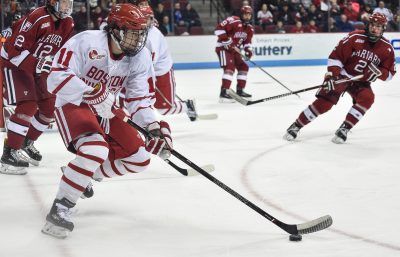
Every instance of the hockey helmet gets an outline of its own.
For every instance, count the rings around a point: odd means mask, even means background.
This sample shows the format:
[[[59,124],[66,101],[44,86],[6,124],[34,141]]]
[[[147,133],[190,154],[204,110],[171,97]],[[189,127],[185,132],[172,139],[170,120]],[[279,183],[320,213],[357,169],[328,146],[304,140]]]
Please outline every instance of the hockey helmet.
[[[386,29],[387,21],[387,19],[385,15],[381,13],[373,13],[369,18],[369,22],[367,28],[367,35],[369,39],[370,42],[376,42],[381,38],[383,34]]]
[[[246,5],[244,6],[242,6],[240,10],[240,17],[242,21],[245,25],[250,24],[250,22],[252,18],[253,13],[253,9],[250,6]]]
[[[124,53],[129,56],[134,56],[142,50],[146,43],[149,26],[147,17],[141,12],[137,6],[130,4],[118,4],[113,7],[110,12],[107,18],[107,27],[104,29],[109,32],[113,41],[117,44]]]
[[[63,19],[70,16],[73,10],[73,0],[46,0],[46,6],[49,12],[59,19]]]

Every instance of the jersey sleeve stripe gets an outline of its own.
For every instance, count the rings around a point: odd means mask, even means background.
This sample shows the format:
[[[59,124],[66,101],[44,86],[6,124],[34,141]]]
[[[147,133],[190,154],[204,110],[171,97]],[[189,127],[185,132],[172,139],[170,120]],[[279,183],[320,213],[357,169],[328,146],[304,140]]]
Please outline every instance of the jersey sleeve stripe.
[[[75,75],[72,74],[70,75],[61,83],[60,82],[60,86],[59,84],[52,93],[55,94],[56,94],[71,80]]]

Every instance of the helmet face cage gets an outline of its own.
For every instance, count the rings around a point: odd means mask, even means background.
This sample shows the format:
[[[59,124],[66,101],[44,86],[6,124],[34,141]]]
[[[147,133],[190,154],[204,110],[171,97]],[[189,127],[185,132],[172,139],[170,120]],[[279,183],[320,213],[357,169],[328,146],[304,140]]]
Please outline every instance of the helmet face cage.
[[[121,49],[127,56],[134,56],[140,52],[144,47],[147,40],[148,30],[147,28],[142,30],[137,30],[119,29],[121,30],[114,29],[113,32],[114,37],[118,39],[118,42]]]
[[[380,13],[375,13],[370,16],[369,21],[367,28],[367,34],[370,42],[376,42],[382,37],[384,32],[386,29],[387,21],[386,16]],[[372,25],[373,26],[379,28],[380,26],[381,30],[381,31],[377,33],[373,33],[371,30]]]
[[[240,17],[242,21],[245,25],[250,24],[251,19],[253,14],[253,9],[249,6],[245,5],[247,6],[244,6],[240,9],[241,17]],[[249,19],[244,19],[244,15],[246,14],[250,14],[251,15]]]
[[[60,19],[64,19],[65,18],[71,16],[73,9],[73,0],[48,0],[47,5],[47,6],[53,15]]]

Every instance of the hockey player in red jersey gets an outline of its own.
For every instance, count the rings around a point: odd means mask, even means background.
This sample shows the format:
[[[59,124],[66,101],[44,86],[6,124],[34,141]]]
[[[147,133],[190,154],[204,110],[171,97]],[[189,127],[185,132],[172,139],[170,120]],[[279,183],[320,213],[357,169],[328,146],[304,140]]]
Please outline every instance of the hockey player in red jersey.
[[[243,59],[239,51],[240,48],[243,47],[247,60],[251,58],[253,54],[251,45],[254,32],[254,29],[250,23],[253,13],[251,6],[243,6],[240,11],[241,15],[240,17],[234,16],[229,17],[220,23],[216,28],[214,34],[218,36],[216,51],[219,59],[220,65],[223,69],[222,83],[220,95],[220,102],[235,102],[225,91],[230,88],[235,70],[237,68],[237,83],[236,87],[238,95],[249,98],[252,96],[245,92],[244,89],[246,85],[247,75],[249,68]]]
[[[371,87],[371,83],[379,79],[383,81],[389,81],[396,74],[394,49],[387,39],[382,36],[386,28],[387,20],[385,16],[379,13],[375,13],[370,16],[369,23],[365,31],[361,30],[351,32],[348,36],[341,40],[331,53],[328,60],[328,71],[325,75],[324,82],[325,87],[320,89],[316,95],[317,99],[302,112],[300,114],[294,123],[288,128],[284,138],[289,141],[293,141],[297,136],[300,129],[312,121],[318,116],[330,110],[339,100],[342,95],[346,92],[353,98],[353,105],[348,112],[344,121],[337,130],[331,141],[340,145],[346,141],[348,132],[359,122],[370,108],[374,102],[374,94]],[[345,78],[351,78],[361,74],[363,77],[358,81],[336,84],[335,81]]]
[[[92,178],[98,180],[144,171],[150,163],[150,153],[165,159],[171,156],[172,140],[168,123],[156,119],[153,108],[154,94],[147,81],[152,65],[150,52],[145,48],[148,30],[148,20],[137,7],[131,4],[116,4],[107,17],[107,26],[102,30],[90,30],[79,33],[66,42],[56,55],[48,79],[48,90],[56,95],[56,109],[55,116],[59,131],[66,147],[69,151],[76,154],[74,159],[70,161],[64,170],[57,194],[43,228],[42,232],[58,238],[65,238],[74,227],[70,216],[71,210],[86,190]],[[116,106],[115,95],[125,88],[126,109],[131,119],[138,125],[146,129],[153,136],[144,142],[138,131],[114,115],[122,112]]]
[[[42,157],[33,144],[47,127],[54,117],[54,96],[47,91],[46,80],[52,61],[52,57],[70,36],[73,30],[73,21],[70,15],[72,11],[73,0],[46,0],[46,6],[36,9],[14,24],[12,34],[1,49],[1,57],[3,61],[3,74],[6,92],[6,97],[8,104],[16,104],[15,112],[10,118],[6,125],[7,131],[7,140],[5,140],[1,162],[0,172],[6,174],[16,174],[21,175],[26,174],[26,168],[29,164],[38,165]]]

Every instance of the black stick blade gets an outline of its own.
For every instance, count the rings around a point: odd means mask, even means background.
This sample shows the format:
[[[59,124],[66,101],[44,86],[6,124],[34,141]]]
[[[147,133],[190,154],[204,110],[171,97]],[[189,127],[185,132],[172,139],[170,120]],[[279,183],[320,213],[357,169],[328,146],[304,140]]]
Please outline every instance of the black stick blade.
[[[313,233],[327,228],[331,226],[333,222],[332,218],[330,215],[326,215],[326,216],[321,217],[311,221],[296,225],[297,226],[298,234],[304,234]]]

